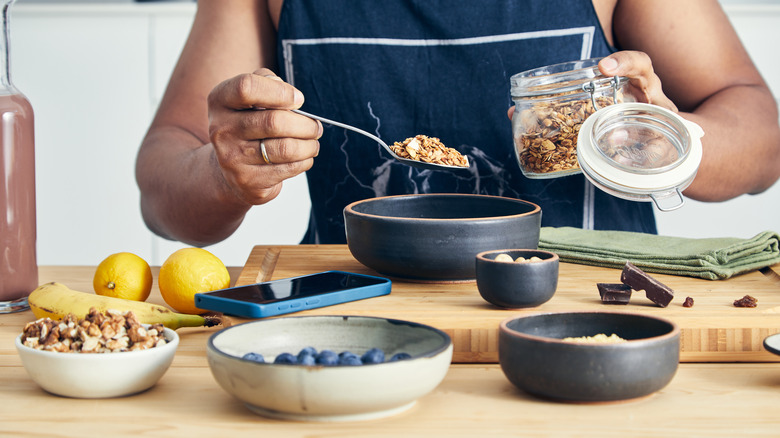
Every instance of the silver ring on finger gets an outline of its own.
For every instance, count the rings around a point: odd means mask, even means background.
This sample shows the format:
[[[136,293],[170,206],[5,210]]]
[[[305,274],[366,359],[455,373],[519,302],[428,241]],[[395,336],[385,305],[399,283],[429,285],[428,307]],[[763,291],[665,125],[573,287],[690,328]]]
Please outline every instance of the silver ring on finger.
[[[266,164],[273,164],[268,157],[266,147],[263,139],[260,142],[260,150],[262,157]]]

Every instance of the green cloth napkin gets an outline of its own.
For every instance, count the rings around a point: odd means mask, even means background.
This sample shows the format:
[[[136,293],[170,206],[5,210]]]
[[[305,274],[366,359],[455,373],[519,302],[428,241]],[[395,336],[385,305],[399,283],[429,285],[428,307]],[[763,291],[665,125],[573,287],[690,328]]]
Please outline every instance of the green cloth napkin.
[[[682,238],[632,232],[616,231],[585,230],[570,227],[542,227],[540,235],[539,249],[550,251],[559,255],[560,261],[614,268],[622,268],[629,261],[647,272],[696,277],[713,280],[726,279],[736,275],[780,263],[780,236],[777,232],[765,231],[750,239],[730,238]]]

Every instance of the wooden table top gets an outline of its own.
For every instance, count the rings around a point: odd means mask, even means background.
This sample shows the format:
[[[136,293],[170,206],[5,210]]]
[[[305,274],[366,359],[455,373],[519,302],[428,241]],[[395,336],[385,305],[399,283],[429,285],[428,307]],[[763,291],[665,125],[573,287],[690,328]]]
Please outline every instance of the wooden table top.
[[[648,397],[632,401],[604,404],[568,404],[533,398],[512,386],[497,365],[453,365],[442,383],[431,393],[423,397],[409,410],[392,417],[364,422],[334,423],[285,422],[257,416],[217,385],[207,367],[172,366],[157,384],[148,391],[129,397],[99,400],[73,399],[49,395],[34,384],[21,366],[0,367],[0,435],[12,437],[43,436],[48,437],[135,436],[173,437],[392,437],[587,436],[610,437],[777,437],[780,424],[775,403],[780,399],[780,364],[682,364],[668,387]]]
[[[206,359],[205,344],[207,338],[220,328],[187,328],[179,330],[181,342],[172,366],[158,383],[148,391],[129,397],[99,400],[83,400],[54,396],[43,391],[31,380],[22,366],[12,342],[25,322],[35,319],[30,311],[0,316],[0,436],[68,436],[260,436],[298,437],[475,436],[705,436],[709,437],[758,436],[777,436],[780,424],[774,403],[780,400],[780,363],[682,363],[675,377],[667,387],[649,397],[625,402],[602,404],[567,404],[535,398],[513,387],[496,364],[454,364],[441,384],[409,410],[393,417],[365,422],[335,423],[286,422],[257,416],[220,388],[211,375]],[[59,281],[77,290],[90,291],[95,267],[44,267],[40,268],[40,282]],[[163,303],[155,283],[149,302]],[[230,268],[235,283],[247,269]],[[307,269],[324,270],[322,265],[313,262]],[[159,269],[153,268],[155,280]]]
[[[721,282],[687,277],[656,274],[652,276],[675,290],[675,298],[667,308],[660,308],[648,300],[643,292],[634,292],[629,305],[605,305],[601,303],[596,283],[620,283],[620,270],[566,263],[561,263],[557,291],[552,299],[538,307],[527,309],[501,309],[488,303],[480,296],[475,282],[443,283],[424,283],[393,279],[391,295],[301,312],[296,314],[336,314],[378,316],[410,320],[434,326],[448,333],[453,338],[454,350],[453,363],[496,363],[498,359],[497,345],[498,327],[502,320],[519,314],[584,310],[637,312],[671,319],[681,327],[681,362],[779,361],[780,357],[767,352],[763,347],[763,338],[780,331],[780,275],[769,269],[747,273]],[[294,246],[255,246],[237,280],[239,285],[330,270],[336,270],[379,275],[355,260],[345,245],[298,245]],[[758,308],[735,308],[732,301],[748,294],[758,299]],[[695,300],[694,307],[686,308],[681,305],[687,295]]]

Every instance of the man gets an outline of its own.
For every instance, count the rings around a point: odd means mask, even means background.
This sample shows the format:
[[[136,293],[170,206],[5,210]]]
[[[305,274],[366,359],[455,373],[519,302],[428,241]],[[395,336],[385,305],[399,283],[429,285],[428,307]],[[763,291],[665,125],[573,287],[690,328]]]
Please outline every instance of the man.
[[[521,176],[513,152],[510,126],[507,119],[509,75],[535,67],[590,57],[607,57],[600,62],[602,74],[628,76],[636,99],[673,109],[704,128],[704,155],[697,177],[684,194],[700,201],[719,201],[768,189],[780,176],[780,131],[776,104],[716,0],[661,0],[527,1],[367,0],[234,0],[228,1],[200,0],[192,31],[138,156],[137,176],[146,224],[159,235],[198,246],[220,242],[237,229],[248,209],[271,201],[281,192],[284,180],[306,171],[313,210],[305,243],[343,243],[342,209],[348,202],[368,197],[415,192],[465,192],[517,197],[538,203],[543,208],[543,225],[657,232],[650,204],[620,200],[595,189],[580,175],[552,180],[529,180]],[[472,165],[467,172],[418,171],[393,161],[372,142],[288,111],[296,108],[366,129],[391,142],[421,134],[440,137],[445,144],[469,155]]]

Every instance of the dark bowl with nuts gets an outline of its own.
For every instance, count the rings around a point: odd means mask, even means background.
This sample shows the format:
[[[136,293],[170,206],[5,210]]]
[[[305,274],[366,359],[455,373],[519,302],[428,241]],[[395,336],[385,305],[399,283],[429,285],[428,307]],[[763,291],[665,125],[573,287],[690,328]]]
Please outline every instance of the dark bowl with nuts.
[[[502,370],[510,382],[527,393],[547,399],[570,402],[605,402],[634,399],[649,395],[664,388],[674,377],[679,364],[680,329],[674,322],[660,317],[624,312],[593,312],[584,311],[525,315],[504,320],[499,326],[499,360]]]
[[[355,202],[347,206],[344,211],[346,237],[349,250],[358,261],[381,274],[414,281],[444,282],[451,281],[471,281],[476,279],[474,257],[480,252],[497,248],[538,248],[542,212],[539,206],[530,202],[512,198],[471,194],[415,194],[373,198]]]
[[[476,280],[479,294],[488,302],[496,306],[504,308],[517,308],[536,307],[550,300],[554,295],[557,289],[559,269],[559,258],[557,254],[548,251],[524,249],[487,250],[476,255]]]

